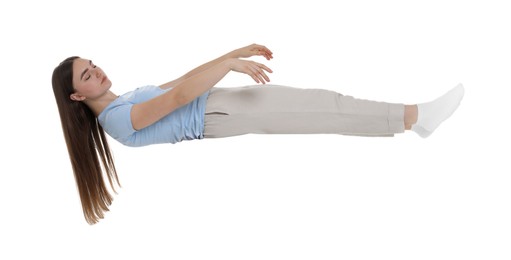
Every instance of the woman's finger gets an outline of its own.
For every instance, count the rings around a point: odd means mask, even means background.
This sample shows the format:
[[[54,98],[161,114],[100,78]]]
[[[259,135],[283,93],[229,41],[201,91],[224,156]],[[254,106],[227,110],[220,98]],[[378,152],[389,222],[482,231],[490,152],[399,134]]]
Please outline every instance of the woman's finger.
[[[255,76],[256,75],[252,73],[248,74],[254,79],[256,83],[260,83],[259,79]]]
[[[269,60],[273,58],[272,55],[265,50],[259,50],[258,53],[258,55],[265,57],[268,61]]]
[[[263,64],[258,64],[260,68],[264,69],[265,70],[270,73],[273,73],[273,71],[268,67]]]
[[[265,56],[268,60],[274,57],[272,56],[273,54],[271,50],[270,50],[265,46],[261,46],[262,49],[265,54]]]
[[[250,70],[245,73],[249,75],[257,82],[255,83],[260,83],[260,80],[258,76],[257,75],[257,70],[256,70],[250,66],[248,66],[248,70]]]
[[[269,78],[264,71],[264,65],[260,64],[257,64],[257,67],[256,67],[258,75],[261,76],[259,77],[265,80],[263,81],[269,82],[270,80]]]
[[[262,45],[256,45],[257,48],[271,55],[272,54],[273,54],[266,46]]]
[[[251,49],[250,52],[251,50],[252,55],[256,55],[263,56],[268,60],[272,59],[273,58],[272,53],[268,48],[262,45],[260,45],[254,44]]]
[[[268,76],[265,72],[266,71],[270,73],[274,72],[269,68],[263,64],[258,63],[257,66],[258,64],[258,69],[259,73],[263,76],[266,81],[266,82],[270,82],[270,80]]]
[[[261,74],[261,70],[258,66],[257,68],[257,64],[253,67],[251,66],[250,68],[254,76],[258,79],[258,83],[261,82],[259,83],[265,84],[265,80],[263,76]]]
[[[264,82],[270,82],[270,79],[262,69],[259,69],[258,74],[259,72],[258,76],[259,75],[261,80]]]
[[[270,82],[270,78],[266,75],[267,74],[263,72],[265,71],[261,71],[261,75],[263,76],[266,81],[266,82]]]

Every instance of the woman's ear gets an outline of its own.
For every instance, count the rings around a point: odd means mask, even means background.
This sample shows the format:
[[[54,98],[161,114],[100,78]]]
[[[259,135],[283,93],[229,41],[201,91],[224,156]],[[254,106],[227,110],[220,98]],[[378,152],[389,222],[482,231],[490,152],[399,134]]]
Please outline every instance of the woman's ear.
[[[74,101],[82,101],[86,99],[85,97],[76,93],[72,93],[70,96],[70,99]]]

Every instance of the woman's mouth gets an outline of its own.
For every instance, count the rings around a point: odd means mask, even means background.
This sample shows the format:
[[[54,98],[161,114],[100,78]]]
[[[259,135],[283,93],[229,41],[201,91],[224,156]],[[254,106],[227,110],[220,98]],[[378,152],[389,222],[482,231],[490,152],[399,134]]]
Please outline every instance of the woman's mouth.
[[[106,81],[107,77],[105,76],[104,76],[101,81],[101,85],[102,84]]]

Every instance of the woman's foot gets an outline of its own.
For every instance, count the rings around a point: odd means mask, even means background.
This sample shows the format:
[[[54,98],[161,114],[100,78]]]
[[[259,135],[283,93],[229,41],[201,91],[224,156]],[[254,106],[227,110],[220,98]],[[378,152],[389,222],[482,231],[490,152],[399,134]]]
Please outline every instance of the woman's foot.
[[[425,138],[432,134],[439,125],[444,121],[451,116],[458,107],[464,95],[464,88],[462,84],[458,84],[458,85],[442,96],[430,102],[419,104],[417,105],[418,109],[418,116],[417,123],[412,126],[411,130],[417,133],[421,137]]]

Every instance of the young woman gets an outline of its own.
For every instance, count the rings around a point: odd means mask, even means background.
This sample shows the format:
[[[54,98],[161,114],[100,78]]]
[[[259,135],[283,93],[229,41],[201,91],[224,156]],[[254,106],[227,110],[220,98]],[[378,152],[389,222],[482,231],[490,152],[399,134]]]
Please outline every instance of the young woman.
[[[272,85],[261,87],[256,85],[236,88],[213,88],[230,71],[244,73],[253,78],[255,82],[264,84],[270,81],[267,73],[273,72],[267,66],[253,61],[241,59],[259,55],[269,60],[273,58],[271,50],[261,45],[253,44],[228,53],[196,68],[177,79],[159,86],[146,86],[119,96],[110,91],[112,83],[105,73],[90,60],[77,57],[67,58],[54,69],[52,80],[53,89],[60,115],[63,130],[85,217],[88,223],[93,224],[102,218],[113,198],[107,189],[102,173],[103,169],[114,192],[114,182],[119,184],[118,178],[105,133],[127,146],[142,146],[159,143],[175,143],[184,140],[232,136],[250,133],[269,134],[300,133],[304,134],[325,133],[370,136],[389,136],[411,129],[422,137],[427,137],[456,110],[464,95],[464,87],[460,84],[442,96],[430,102],[416,105],[395,104],[357,99],[324,89],[301,89]]]

